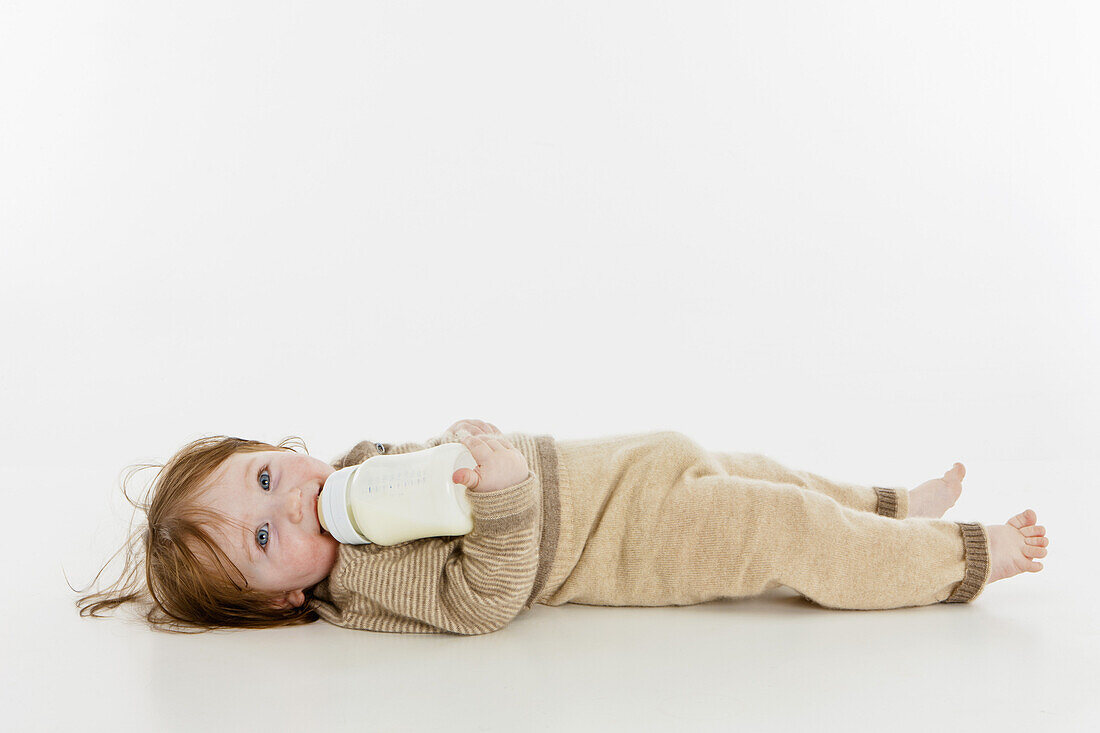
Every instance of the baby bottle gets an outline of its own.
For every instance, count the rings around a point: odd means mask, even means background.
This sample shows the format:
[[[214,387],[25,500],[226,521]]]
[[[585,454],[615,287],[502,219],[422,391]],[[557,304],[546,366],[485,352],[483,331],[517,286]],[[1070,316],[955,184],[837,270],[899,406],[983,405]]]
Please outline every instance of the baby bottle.
[[[445,443],[434,447],[405,454],[373,456],[360,464],[339,469],[328,477],[317,498],[317,515],[322,527],[340,543],[392,545],[425,537],[465,535],[473,530],[473,516],[464,485],[454,483],[451,476],[460,468],[476,469],[477,463],[468,449],[461,443]]]

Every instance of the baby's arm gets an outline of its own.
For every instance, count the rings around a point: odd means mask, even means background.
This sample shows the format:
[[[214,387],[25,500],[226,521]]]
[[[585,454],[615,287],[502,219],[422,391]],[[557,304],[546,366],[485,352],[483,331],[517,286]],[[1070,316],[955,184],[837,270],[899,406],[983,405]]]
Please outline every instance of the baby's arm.
[[[369,552],[350,554],[329,581],[333,597],[349,626],[392,632],[482,634],[501,629],[521,611],[532,589],[538,565],[539,530],[537,513],[541,487],[538,476],[530,470],[524,457],[504,436],[491,434],[459,438],[445,435],[436,443],[462,441],[478,461],[477,472],[462,468],[455,473],[468,487],[465,494],[473,512],[474,528],[469,534],[457,538],[437,537],[415,540],[390,547],[375,547]],[[386,452],[406,453],[432,446],[406,443],[395,446],[383,443]]]
[[[541,487],[537,475],[530,471],[526,480],[499,491],[481,493],[466,489],[474,518],[474,529],[462,538],[434,537],[415,540],[388,547],[374,546],[362,552],[351,553],[328,580],[332,598],[344,618],[339,625],[389,632],[483,634],[501,629],[522,610],[534,584],[538,563],[539,534],[536,514]]]

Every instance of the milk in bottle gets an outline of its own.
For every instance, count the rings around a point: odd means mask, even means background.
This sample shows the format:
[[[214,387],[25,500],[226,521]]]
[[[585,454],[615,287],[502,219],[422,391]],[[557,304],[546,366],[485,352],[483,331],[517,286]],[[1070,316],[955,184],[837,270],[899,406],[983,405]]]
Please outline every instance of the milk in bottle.
[[[473,516],[464,485],[454,483],[451,476],[460,468],[476,469],[477,463],[468,449],[461,443],[445,443],[434,447],[406,454],[373,456],[360,464],[339,469],[329,476],[317,498],[317,514],[323,528],[340,543],[392,545],[425,537],[465,535],[473,530]]]

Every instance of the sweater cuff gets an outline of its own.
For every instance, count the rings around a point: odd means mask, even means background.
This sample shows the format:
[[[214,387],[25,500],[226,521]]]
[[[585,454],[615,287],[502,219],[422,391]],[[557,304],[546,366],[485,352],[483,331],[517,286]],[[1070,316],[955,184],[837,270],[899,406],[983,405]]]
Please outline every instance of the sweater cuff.
[[[533,514],[536,507],[539,484],[536,474],[529,469],[527,478],[518,483],[506,488],[490,492],[477,492],[467,488],[465,494],[470,504],[474,516],[475,528],[495,533],[506,532],[524,525],[529,514]]]
[[[964,541],[965,573],[963,579],[944,603],[963,603],[970,602],[977,598],[986,585],[991,574],[991,567],[988,535],[983,525],[979,523],[967,523],[955,522],[960,526]]]

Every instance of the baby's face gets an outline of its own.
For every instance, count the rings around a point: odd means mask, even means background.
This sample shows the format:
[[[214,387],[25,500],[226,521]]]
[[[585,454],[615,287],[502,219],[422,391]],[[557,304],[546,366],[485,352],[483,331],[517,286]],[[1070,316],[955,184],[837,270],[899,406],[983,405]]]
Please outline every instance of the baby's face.
[[[284,600],[277,604],[301,605],[304,601],[303,591],[328,576],[336,561],[339,543],[321,528],[316,511],[316,498],[327,477],[336,469],[316,458],[288,451],[267,451],[235,454],[223,462],[208,481],[204,500],[207,505],[244,524],[248,529],[244,532],[232,527],[216,532],[219,545],[241,571],[253,589],[285,593]]]

